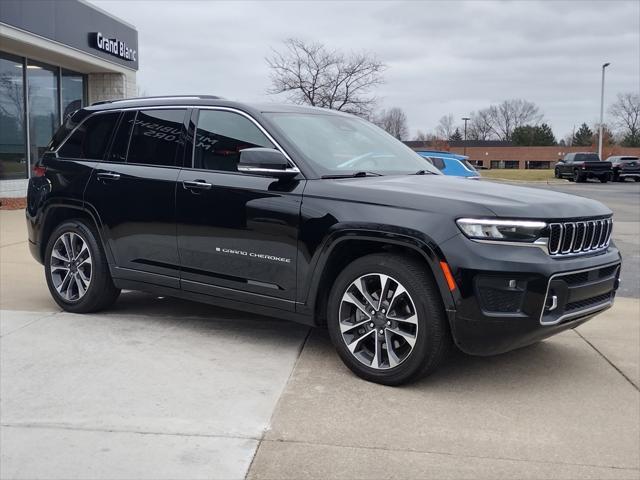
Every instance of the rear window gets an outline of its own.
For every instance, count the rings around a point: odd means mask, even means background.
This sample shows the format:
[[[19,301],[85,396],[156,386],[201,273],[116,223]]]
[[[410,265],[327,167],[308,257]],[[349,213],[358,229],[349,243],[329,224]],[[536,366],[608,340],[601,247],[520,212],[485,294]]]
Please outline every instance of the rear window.
[[[595,154],[576,154],[574,160],[574,161],[579,162],[596,162],[600,161],[599,155]]]
[[[87,112],[81,110],[72,115],[68,116],[65,121],[58,129],[53,136],[47,148],[50,150],[56,150],[60,145],[75,128],[87,115]]]
[[[79,126],[66,141],[58,151],[59,156],[66,158],[83,159],[102,160],[108,147],[115,126],[120,114],[119,112],[109,112],[96,114],[90,117]]]
[[[640,161],[640,158],[638,157],[624,157],[617,160],[621,163],[627,163],[636,162]]]

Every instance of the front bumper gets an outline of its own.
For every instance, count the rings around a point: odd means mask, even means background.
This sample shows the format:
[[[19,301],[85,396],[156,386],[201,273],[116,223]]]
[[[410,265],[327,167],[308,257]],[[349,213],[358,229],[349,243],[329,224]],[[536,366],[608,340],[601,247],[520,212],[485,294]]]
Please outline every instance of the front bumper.
[[[538,341],[570,328],[574,328],[612,306],[618,285],[621,261],[620,254],[612,243],[607,250],[596,254],[564,258],[552,258],[543,250],[537,247],[485,244],[471,241],[460,234],[441,246],[455,278],[457,287],[454,292],[455,310],[448,312],[453,336],[458,347],[466,353],[478,355],[491,355],[506,352]]]

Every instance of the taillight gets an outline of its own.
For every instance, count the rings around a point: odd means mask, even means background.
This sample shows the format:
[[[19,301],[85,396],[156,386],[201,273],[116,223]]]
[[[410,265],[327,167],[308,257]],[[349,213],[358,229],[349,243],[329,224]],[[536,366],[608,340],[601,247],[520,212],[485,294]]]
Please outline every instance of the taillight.
[[[41,177],[45,175],[46,171],[46,167],[41,165],[35,165],[33,168],[32,172],[32,176],[35,177]]]

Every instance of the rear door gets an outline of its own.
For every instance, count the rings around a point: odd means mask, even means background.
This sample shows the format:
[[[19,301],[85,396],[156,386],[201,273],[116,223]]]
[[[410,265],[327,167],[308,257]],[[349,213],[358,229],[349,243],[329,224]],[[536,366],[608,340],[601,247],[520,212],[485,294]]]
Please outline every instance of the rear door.
[[[289,310],[293,310],[296,291],[296,266],[299,220],[304,181],[299,179],[283,180],[238,172],[237,167],[241,150],[250,147],[263,147],[274,148],[274,143],[253,119],[240,112],[216,109],[203,109],[194,114],[195,138],[192,161],[181,171],[176,196],[178,245],[182,266],[181,279],[182,289]]]
[[[177,247],[175,215],[175,190],[184,151],[186,108],[159,108],[124,111],[109,153],[106,159],[96,166],[86,190],[85,199],[94,208],[102,223],[103,237],[111,250],[117,266],[114,272],[115,278],[122,278],[179,288],[179,263]]]

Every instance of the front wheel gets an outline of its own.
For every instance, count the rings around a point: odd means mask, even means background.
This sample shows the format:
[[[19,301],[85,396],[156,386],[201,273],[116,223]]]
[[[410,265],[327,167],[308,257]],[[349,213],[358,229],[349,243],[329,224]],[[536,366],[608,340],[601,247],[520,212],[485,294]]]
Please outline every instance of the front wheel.
[[[554,171],[554,175],[556,179],[560,179],[561,177],[559,170],[559,169],[556,168]]]
[[[366,380],[387,385],[398,385],[415,379],[434,370],[445,357],[451,341],[447,321],[439,291],[426,265],[404,256],[393,254],[373,254],[358,259],[346,267],[338,276],[329,296],[327,321],[332,342],[344,363],[356,374]]]
[[[579,183],[581,183],[585,181],[587,179],[582,175],[580,173],[578,169],[574,170],[573,178],[574,182]]]
[[[45,274],[48,287],[52,296],[58,305],[65,310],[76,313],[85,313],[97,311],[106,308],[115,302],[121,291],[114,286],[103,250],[96,235],[92,229],[81,220],[71,220],[61,224],[52,232],[47,245],[45,255]]]

